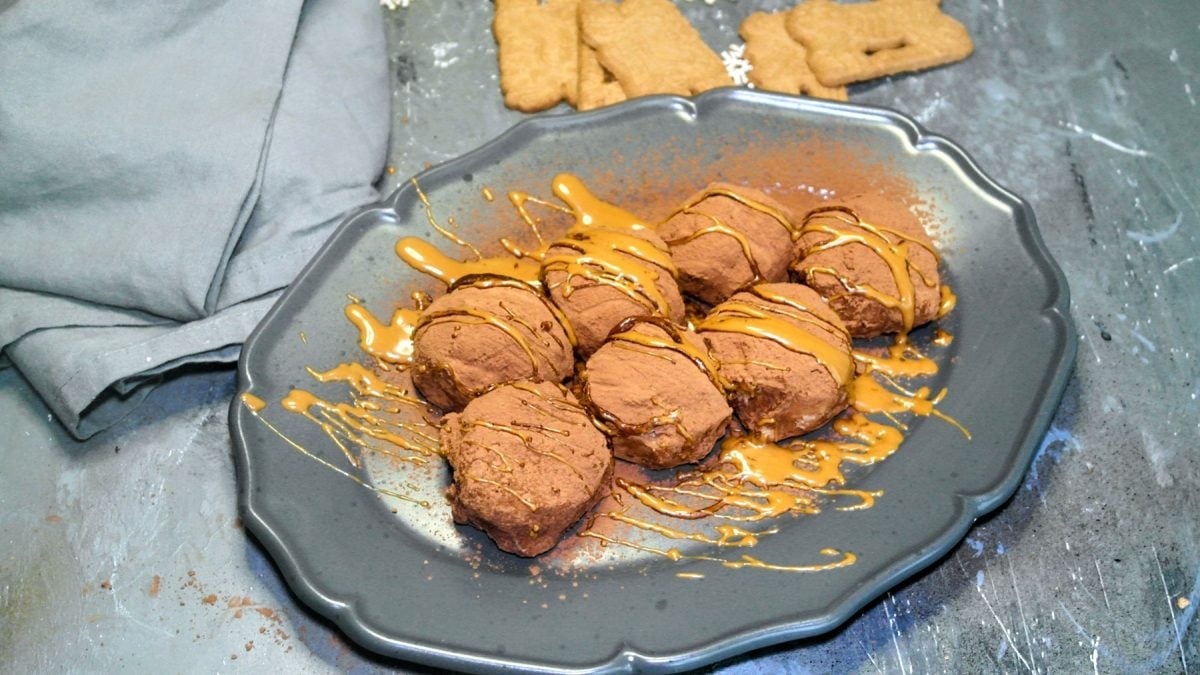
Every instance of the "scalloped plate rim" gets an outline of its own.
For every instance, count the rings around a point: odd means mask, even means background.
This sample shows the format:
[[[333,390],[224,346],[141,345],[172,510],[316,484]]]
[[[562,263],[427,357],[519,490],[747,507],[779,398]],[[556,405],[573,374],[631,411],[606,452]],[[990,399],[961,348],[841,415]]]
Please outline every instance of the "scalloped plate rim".
[[[256,511],[252,487],[254,471],[242,427],[246,412],[239,395],[255,388],[249,369],[258,336],[273,319],[292,291],[285,291],[246,340],[238,362],[238,387],[229,412],[238,480],[238,506],[246,528],[263,545],[293,591],[312,609],[331,620],[357,643],[383,655],[429,665],[484,672],[516,668],[532,672],[609,672],[633,670],[675,670],[699,667],[755,649],[822,634],[836,629],[877,598],[936,562],[960,542],[977,519],[997,509],[1016,492],[1063,395],[1076,356],[1077,338],[1069,311],[1070,299],[1067,279],[1045,245],[1030,205],[986,175],[964,149],[952,140],[929,132],[905,113],[880,106],[827,101],[740,89],[719,89],[691,99],[674,96],[652,96],[584,113],[550,113],[524,119],[480,147],[416,174],[418,180],[451,171],[510,144],[524,134],[536,135],[552,130],[652,112],[658,115],[682,111],[697,119],[724,101],[747,101],[816,114],[885,121],[904,131],[909,148],[919,153],[938,153],[952,160],[968,180],[1013,210],[1016,227],[1029,238],[1023,244],[1053,287],[1052,299],[1038,316],[1051,322],[1060,338],[1053,361],[1053,373],[1041,391],[1043,400],[1013,456],[1012,467],[991,490],[975,494],[954,493],[959,511],[952,524],[915,553],[903,557],[815,618],[756,627],[698,648],[660,656],[645,656],[623,644],[615,645],[612,658],[581,668],[569,668],[490,655],[438,648],[385,635],[360,619],[355,603],[337,599],[325,591],[264,515]],[[417,200],[411,183],[404,183],[382,200],[350,212],[322,248],[297,275],[298,280],[320,264],[333,243],[359,221],[374,212],[396,213],[402,199]]]

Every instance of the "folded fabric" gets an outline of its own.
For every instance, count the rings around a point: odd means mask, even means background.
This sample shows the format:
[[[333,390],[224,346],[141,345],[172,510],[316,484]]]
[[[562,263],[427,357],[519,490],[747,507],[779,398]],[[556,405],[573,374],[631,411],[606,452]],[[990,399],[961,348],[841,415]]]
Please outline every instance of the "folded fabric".
[[[224,3],[219,1],[99,4],[88,2],[20,2],[0,7],[0,349],[0,366],[16,366],[73,434],[82,439],[110,425],[136,405],[163,374],[187,364],[234,362],[240,344],[348,210],[379,198],[372,185],[386,161],[390,99],[382,15],[373,0],[278,0],[271,2]]]

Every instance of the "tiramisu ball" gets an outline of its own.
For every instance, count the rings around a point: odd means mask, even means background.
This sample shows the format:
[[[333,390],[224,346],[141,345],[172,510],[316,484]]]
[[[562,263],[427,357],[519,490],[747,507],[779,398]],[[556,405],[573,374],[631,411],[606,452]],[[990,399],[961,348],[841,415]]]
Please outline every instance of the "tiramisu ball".
[[[755,433],[770,441],[807,433],[817,428],[845,408],[847,401],[847,387],[854,374],[851,340],[842,322],[815,291],[796,283],[761,284],[739,293],[714,308],[696,327],[720,365],[720,372],[731,388],[733,406],[740,420]]]
[[[503,550],[522,556],[536,556],[554,547],[566,531],[601,498],[611,478],[613,458],[606,439],[574,397],[559,384],[524,382],[501,385],[470,402],[461,412],[447,415],[441,427],[441,447],[453,470],[453,484],[449,490],[454,521],[481,529]]]
[[[635,231],[598,226],[574,228],[549,248],[543,260],[541,278],[546,292],[574,329],[579,353],[585,357],[599,348],[614,327],[630,316],[659,315],[680,323],[684,316],[684,305],[675,277],[676,271],[667,246],[654,232],[646,229]]]
[[[758,283],[787,281],[789,264],[793,258],[792,224],[786,208],[758,190],[721,183],[714,183],[691,197],[658,227],[658,232],[670,247],[672,257],[679,269],[680,285],[683,291],[710,304],[720,303],[738,290]]]
[[[572,374],[574,361],[571,338],[553,305],[534,287],[518,280],[501,277],[477,276],[462,279],[445,295],[434,301],[421,313],[413,334],[414,352],[411,370],[414,383],[429,402],[444,410],[458,410],[494,385],[519,380],[561,382]]]
[[[905,333],[937,317],[941,300],[939,261],[931,240],[918,220],[909,213],[885,221],[865,220],[855,210],[836,206],[817,209],[809,213],[799,226],[798,261],[792,266],[801,281],[821,294],[846,325],[853,337],[868,338],[887,333]]]
[[[659,470],[698,461],[707,454],[726,429],[732,415],[721,385],[717,366],[698,336],[661,318],[631,318],[620,325],[606,343],[588,359],[582,383],[582,397],[586,406],[609,435],[616,457]]]

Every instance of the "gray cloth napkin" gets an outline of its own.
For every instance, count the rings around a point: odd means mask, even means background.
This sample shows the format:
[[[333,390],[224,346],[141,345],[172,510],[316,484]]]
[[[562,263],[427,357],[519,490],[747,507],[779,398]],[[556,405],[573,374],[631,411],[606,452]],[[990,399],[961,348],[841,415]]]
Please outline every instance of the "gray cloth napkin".
[[[185,1],[102,3],[85,0],[0,1],[0,350],[0,366],[16,366],[74,435],[83,439],[109,426],[139,403],[164,373],[188,364],[234,362],[239,346],[288,283],[328,237],[345,212],[379,197],[372,186],[386,160],[390,97],[382,16],[374,0]]]

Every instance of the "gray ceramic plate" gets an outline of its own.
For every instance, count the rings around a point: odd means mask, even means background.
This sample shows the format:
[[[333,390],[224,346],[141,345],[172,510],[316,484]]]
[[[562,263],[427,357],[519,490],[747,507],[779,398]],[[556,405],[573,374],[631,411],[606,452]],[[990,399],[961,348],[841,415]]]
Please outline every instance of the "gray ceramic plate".
[[[530,574],[530,562],[497,552],[480,535],[449,524],[443,510],[423,515],[385,503],[377,495],[296,452],[235,401],[231,414],[240,484],[240,508],[247,528],[264,544],[299,597],[368,649],[415,662],[466,669],[678,669],[694,667],[756,648],[830,631],[885,591],[935,561],[957,543],[975,519],[1000,505],[1014,492],[1054,411],[1076,352],[1065,279],[1045,249],[1028,205],[987,178],[958,147],[889,110],[725,89],[690,100],[659,96],[592,113],[532,118],[478,150],[419,175],[419,182],[441,217],[451,214],[479,240],[491,238],[516,222],[502,215],[503,190],[519,189],[545,196],[554,173],[569,169],[617,203],[643,203],[657,195],[675,199],[715,178],[790,189],[826,189],[815,176],[831,147],[850,148],[914,185],[943,226],[936,234],[960,305],[944,325],[957,339],[942,355],[943,369],[932,384],[951,391],[942,408],[971,428],[972,442],[936,419],[915,420],[907,443],[895,457],[854,477],[853,487],[886,493],[873,509],[791,520],[754,551],[763,560],[809,561],[823,545],[856,552],[859,562],[849,567],[810,575],[673,563],[662,558],[630,556],[576,565],[574,572]],[[398,236],[431,234],[415,190],[407,184],[386,201],[350,216],[247,341],[239,365],[240,387],[274,404],[293,386],[315,387],[303,370],[359,359],[354,332],[342,315],[347,293],[361,298],[378,315],[387,316],[409,289],[426,284],[391,253]],[[333,463],[340,454],[307,422],[272,405],[262,414],[282,431]],[[486,185],[501,196],[492,204],[480,197]],[[705,575],[698,581],[677,575],[690,570]]]

